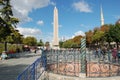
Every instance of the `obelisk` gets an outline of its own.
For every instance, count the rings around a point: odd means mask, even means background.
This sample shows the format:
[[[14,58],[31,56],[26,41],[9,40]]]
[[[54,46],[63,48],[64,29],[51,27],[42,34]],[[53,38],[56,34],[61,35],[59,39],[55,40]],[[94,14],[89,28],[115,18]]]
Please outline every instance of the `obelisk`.
[[[101,14],[100,12],[101,18],[101,26],[105,25],[104,24],[104,18],[103,14],[102,5],[101,6]]]
[[[54,13],[53,20],[54,18],[53,23],[53,28],[54,26],[53,33],[53,49],[59,49],[59,44],[58,31],[58,11],[56,7],[54,7]]]

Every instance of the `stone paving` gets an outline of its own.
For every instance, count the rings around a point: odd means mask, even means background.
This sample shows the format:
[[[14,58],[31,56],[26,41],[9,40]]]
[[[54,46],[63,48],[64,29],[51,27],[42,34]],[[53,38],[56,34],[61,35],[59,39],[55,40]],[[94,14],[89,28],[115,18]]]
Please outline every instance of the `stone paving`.
[[[51,73],[46,74],[48,75],[49,79],[47,80],[120,80],[120,76],[110,77],[104,77],[100,78],[96,77],[97,78],[91,78],[81,77],[77,77],[65,76]],[[41,80],[40,78],[39,80]]]
[[[18,75],[24,71],[27,66],[31,64],[38,58],[39,58],[41,53],[39,52],[35,54],[36,53],[30,53],[24,52],[26,53],[20,53],[18,58],[13,58],[5,60],[0,60],[0,80],[16,80]]]

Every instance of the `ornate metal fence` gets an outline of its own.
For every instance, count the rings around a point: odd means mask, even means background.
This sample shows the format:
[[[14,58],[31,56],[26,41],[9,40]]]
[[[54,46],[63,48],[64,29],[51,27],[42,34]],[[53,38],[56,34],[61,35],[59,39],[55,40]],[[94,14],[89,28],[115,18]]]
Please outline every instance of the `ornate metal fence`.
[[[40,78],[42,74],[46,69],[49,72],[51,72],[63,75],[75,76],[79,76],[79,73],[83,72],[81,70],[83,69],[82,66],[84,64],[80,64],[82,63],[81,57],[82,59],[83,54],[81,53],[80,49],[65,49],[63,50],[55,50],[43,51],[42,56],[41,54],[41,58],[39,58],[32,64],[22,73],[18,76],[17,80],[38,80],[39,76]],[[100,57],[96,57],[93,50],[87,50],[86,53],[86,59],[85,57],[86,61],[84,65],[87,67],[84,67],[85,70],[84,70],[86,74],[86,77],[101,77],[116,76],[120,76],[120,61],[113,62],[115,61],[112,58],[112,57],[111,53],[107,52],[106,55],[101,55]],[[44,77],[46,77],[45,75]],[[44,80],[44,78],[42,79]]]
[[[108,51],[108,53],[107,51],[104,55],[102,54],[98,55],[100,56],[96,56],[93,50],[88,50],[87,54],[86,52],[87,66],[87,77],[103,77],[116,76],[120,76],[120,61],[116,60],[118,61],[115,62],[112,57],[112,53]]]
[[[25,69],[24,72],[23,72],[18,76],[17,80],[38,80],[38,78],[42,75],[46,68],[46,57],[45,56],[41,56],[43,57],[39,58],[32,64]]]
[[[47,56],[47,71],[48,71],[59,74],[73,76],[79,76],[79,73],[81,73],[82,67],[82,61],[81,59],[82,55],[80,50],[73,49],[71,50],[52,50],[48,51]],[[87,50],[86,55],[86,60],[85,65],[87,66],[83,69],[86,69],[84,70],[86,74],[86,77],[101,77],[116,76],[120,76],[120,63],[118,62],[113,62],[112,59],[112,55],[108,53],[107,52],[105,56],[100,55],[102,56],[100,57],[95,57],[95,56],[92,50]]]
[[[53,72],[59,74],[66,75],[75,76],[79,76],[79,73],[81,69],[80,68],[81,66],[80,65],[81,61],[80,63],[81,59],[80,61],[81,54],[80,56],[80,50],[76,50],[72,49],[74,50],[52,50],[48,51],[47,58],[47,70],[51,72]]]

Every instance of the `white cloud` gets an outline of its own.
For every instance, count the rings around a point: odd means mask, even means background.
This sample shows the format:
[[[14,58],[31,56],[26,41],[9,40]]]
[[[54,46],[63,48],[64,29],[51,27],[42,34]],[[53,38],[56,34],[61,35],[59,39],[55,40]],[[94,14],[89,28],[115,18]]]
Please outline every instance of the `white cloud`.
[[[81,36],[85,36],[85,33],[83,31],[79,31],[73,34],[76,36],[81,35]]]
[[[54,5],[52,4],[54,3],[50,2],[50,0],[11,0],[11,4],[13,5],[13,10],[14,16],[19,18],[22,22],[29,21],[33,20],[28,16],[30,12],[32,12],[33,9],[36,9],[48,6],[50,4]]]
[[[54,6],[56,5],[56,3],[52,2],[49,3]]]
[[[85,33],[82,31],[78,31],[73,34],[75,35],[69,36],[65,36],[65,35],[61,37],[60,41],[61,40],[65,39],[64,40],[64,41],[67,40],[72,39],[76,36],[82,35],[80,36],[85,36]]]
[[[39,29],[33,28],[27,28],[20,27],[16,28],[18,29],[20,33],[24,35],[25,37],[28,36],[32,36],[36,37],[36,36],[41,34],[41,31]]]
[[[84,24],[80,24],[81,27],[85,27],[85,25]]]
[[[62,27],[62,25],[60,24],[57,26]]]
[[[120,15],[116,15],[115,17],[116,19],[120,19]]]
[[[44,24],[43,20],[40,20],[36,23],[39,25],[44,25]]]
[[[90,12],[92,12],[92,10],[88,3],[82,0],[82,1],[77,2],[73,3],[73,7],[78,11],[83,12],[87,12],[85,13]]]

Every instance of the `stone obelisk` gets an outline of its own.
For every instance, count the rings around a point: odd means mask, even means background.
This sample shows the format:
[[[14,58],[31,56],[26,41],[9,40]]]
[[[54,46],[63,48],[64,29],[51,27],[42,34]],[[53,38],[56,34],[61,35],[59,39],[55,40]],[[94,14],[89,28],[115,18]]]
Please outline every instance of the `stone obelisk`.
[[[102,5],[101,6],[101,13],[100,11],[101,19],[101,26],[105,25],[104,24],[104,18],[103,14]]]
[[[53,20],[54,18],[53,25],[54,28],[53,33],[53,49],[59,49],[59,43],[58,30],[58,10],[55,6],[54,11],[54,15]]]

